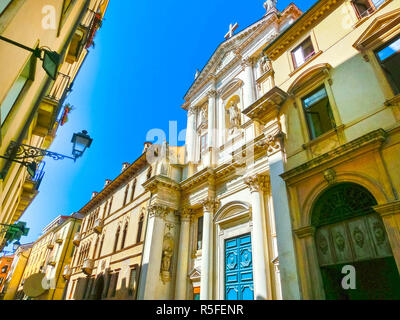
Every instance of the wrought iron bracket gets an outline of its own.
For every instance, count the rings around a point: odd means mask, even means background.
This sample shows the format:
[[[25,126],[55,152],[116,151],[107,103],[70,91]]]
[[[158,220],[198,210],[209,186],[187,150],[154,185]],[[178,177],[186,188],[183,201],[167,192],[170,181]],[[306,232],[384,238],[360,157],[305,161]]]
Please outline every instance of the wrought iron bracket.
[[[55,160],[70,159],[76,161],[76,158],[57,153],[42,149],[23,144],[19,144],[13,141],[12,140],[3,158],[6,158],[10,160],[15,162],[20,162],[15,160],[20,160],[33,159],[47,156]],[[21,162],[20,163],[24,164],[27,162]]]

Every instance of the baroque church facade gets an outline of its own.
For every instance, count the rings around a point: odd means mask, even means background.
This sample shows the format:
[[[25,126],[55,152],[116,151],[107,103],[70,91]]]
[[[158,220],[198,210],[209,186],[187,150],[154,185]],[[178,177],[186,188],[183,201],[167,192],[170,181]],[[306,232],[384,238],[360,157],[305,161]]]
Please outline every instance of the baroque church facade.
[[[400,238],[400,176],[398,166],[400,155],[400,0],[377,1],[319,0],[304,14],[293,3],[279,13],[275,0],[264,3],[266,13],[261,19],[234,35],[232,28],[189,88],[182,108],[187,110],[186,145],[181,147],[147,144],[141,157],[132,164],[126,164],[120,176],[106,184],[79,213],[85,214],[79,247],[76,251],[67,296],[73,299],[77,281],[85,281],[75,299],[94,297],[106,299],[118,298],[118,288],[126,287],[132,299],[222,299],[233,300],[256,299],[354,299],[399,298]],[[341,286],[343,265],[355,268],[357,288],[350,291]]]

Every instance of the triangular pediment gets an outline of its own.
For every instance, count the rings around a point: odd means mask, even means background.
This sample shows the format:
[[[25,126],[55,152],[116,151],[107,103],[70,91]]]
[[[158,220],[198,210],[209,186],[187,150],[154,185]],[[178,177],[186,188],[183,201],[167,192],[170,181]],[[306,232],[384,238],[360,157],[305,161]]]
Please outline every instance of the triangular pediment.
[[[375,18],[363,33],[353,45],[357,49],[361,51],[385,42],[387,38],[397,30],[399,29],[400,25],[400,8],[395,10],[387,13]]]
[[[189,277],[191,281],[195,280],[200,279],[201,275],[201,272],[199,268],[195,268],[189,273]]]

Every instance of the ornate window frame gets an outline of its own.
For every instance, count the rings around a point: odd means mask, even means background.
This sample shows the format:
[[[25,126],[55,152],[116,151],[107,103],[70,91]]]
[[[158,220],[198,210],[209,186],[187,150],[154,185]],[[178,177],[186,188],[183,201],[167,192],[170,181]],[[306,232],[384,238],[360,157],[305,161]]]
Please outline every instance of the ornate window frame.
[[[375,73],[378,79],[386,101],[386,104],[390,104],[391,100],[396,100],[400,95],[396,96],[390,83],[375,54],[375,51],[398,36],[400,35],[400,9],[397,9],[381,15],[375,18],[353,45],[353,46],[363,57],[366,62],[370,62]]]
[[[311,146],[318,143],[334,133],[338,133],[338,138],[341,143],[344,143],[343,126],[337,106],[334,97],[333,91],[331,85],[333,84],[330,72],[332,68],[330,64],[324,63],[311,67],[298,76],[298,77],[291,85],[288,90],[289,95],[294,99],[294,105],[298,112],[304,144],[303,148],[308,150],[311,155]],[[314,139],[311,139],[305,114],[303,109],[302,98],[324,84],[324,86],[327,93],[332,113],[335,123],[335,127],[319,136]]]

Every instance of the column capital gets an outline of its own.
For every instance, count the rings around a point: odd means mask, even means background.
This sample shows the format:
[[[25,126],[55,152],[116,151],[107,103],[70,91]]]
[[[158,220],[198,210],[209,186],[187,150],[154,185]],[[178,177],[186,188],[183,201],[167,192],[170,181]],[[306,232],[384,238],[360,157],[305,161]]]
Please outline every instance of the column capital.
[[[167,215],[169,211],[169,208],[166,206],[158,204],[154,204],[148,207],[149,214],[149,217],[159,217],[164,219]]]
[[[187,110],[188,110],[188,114],[189,116],[191,115],[195,115],[197,111],[197,108],[194,106],[189,106]]]
[[[211,212],[211,213],[215,213],[218,209],[220,205],[220,201],[218,199],[212,198],[206,198],[205,200],[201,201],[201,205],[203,206],[204,211]]]
[[[249,176],[245,178],[244,183],[249,187],[251,192],[265,192],[269,193],[270,189],[270,177],[265,175],[252,175],[254,176]]]
[[[191,221],[193,219],[193,215],[194,211],[192,208],[188,207],[185,207],[181,209],[180,212],[181,221]]]
[[[217,94],[217,91],[213,89],[211,89],[207,92],[207,96],[210,98],[216,98]]]
[[[307,226],[305,227],[301,227],[297,229],[293,230],[297,237],[301,239],[302,238],[313,237],[315,233],[315,227],[311,226]]]
[[[245,57],[247,58],[242,58],[242,59],[241,63],[242,67],[252,67],[254,64],[254,58],[252,57]]]

